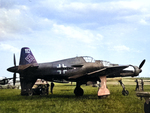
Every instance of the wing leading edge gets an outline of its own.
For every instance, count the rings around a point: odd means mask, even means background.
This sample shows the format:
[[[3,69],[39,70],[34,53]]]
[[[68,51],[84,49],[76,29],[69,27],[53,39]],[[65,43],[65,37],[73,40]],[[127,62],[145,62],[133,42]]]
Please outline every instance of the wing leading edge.
[[[92,72],[84,74],[80,74],[69,77],[69,79],[78,79],[82,77],[95,77],[104,76],[115,77],[113,75],[117,73],[117,74],[123,70],[124,69],[130,66],[128,65],[124,65],[126,66],[120,66],[110,67],[106,67]]]

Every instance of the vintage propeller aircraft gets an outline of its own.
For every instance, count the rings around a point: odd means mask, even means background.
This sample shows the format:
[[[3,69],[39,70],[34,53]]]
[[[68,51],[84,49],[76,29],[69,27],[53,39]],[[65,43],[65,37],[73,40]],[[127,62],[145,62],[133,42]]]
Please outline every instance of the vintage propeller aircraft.
[[[7,69],[9,71],[14,73],[13,77],[13,81],[15,85],[16,76],[16,72],[20,74],[21,89],[21,95],[31,95],[33,94],[32,87],[38,78],[43,79],[47,81],[55,81],[60,80],[58,81],[64,80],[69,81],[76,82],[76,87],[74,91],[75,95],[78,96],[82,96],[84,92],[82,88],[80,87],[82,84],[86,84],[89,81],[101,81],[101,87],[99,88],[98,95],[100,97],[106,96],[110,94],[110,91],[107,89],[106,84],[106,78],[120,77],[124,77],[131,76],[131,77],[138,76],[142,71],[141,69],[145,62],[145,60],[143,60],[139,66],[139,67],[131,65],[124,65],[112,64],[106,61],[99,60],[95,60],[91,57],[84,56],[71,58],[47,63],[37,63],[37,62],[31,51],[29,47],[25,47],[21,49],[21,52],[19,66],[16,66],[16,62],[15,55],[14,56],[14,66]],[[128,66],[133,68],[133,70],[128,70]]]
[[[18,77],[17,78],[15,86],[14,86],[13,82],[13,78],[1,77],[0,78],[0,89],[11,89],[18,88],[19,90],[20,85],[20,81]]]
[[[8,84],[11,79],[13,79],[13,78],[1,77],[0,80],[0,85],[3,85]]]

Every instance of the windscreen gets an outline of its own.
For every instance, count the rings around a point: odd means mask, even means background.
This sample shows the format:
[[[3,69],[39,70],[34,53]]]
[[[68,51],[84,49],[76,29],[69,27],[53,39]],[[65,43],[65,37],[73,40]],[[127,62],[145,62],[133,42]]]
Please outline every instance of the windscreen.
[[[95,61],[92,57],[88,56],[83,56],[83,59],[87,62],[95,62]]]

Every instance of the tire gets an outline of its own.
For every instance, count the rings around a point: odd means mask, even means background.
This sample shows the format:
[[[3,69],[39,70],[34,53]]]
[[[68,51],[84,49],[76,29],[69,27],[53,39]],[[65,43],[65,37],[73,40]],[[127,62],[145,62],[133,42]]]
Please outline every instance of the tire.
[[[126,96],[129,95],[129,91],[127,90],[123,90],[122,93],[122,95]]]
[[[33,96],[33,91],[32,90],[28,92],[28,96]]]
[[[84,92],[82,88],[80,87],[76,87],[74,91],[75,96],[83,96]]]

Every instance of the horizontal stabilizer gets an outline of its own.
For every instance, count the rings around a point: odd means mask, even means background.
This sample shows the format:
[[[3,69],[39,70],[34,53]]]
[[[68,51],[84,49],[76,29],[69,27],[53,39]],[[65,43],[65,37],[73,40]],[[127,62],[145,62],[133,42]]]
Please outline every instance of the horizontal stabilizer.
[[[33,69],[37,69],[39,66],[35,64],[29,64],[25,65],[20,65],[18,69],[21,70]]]

